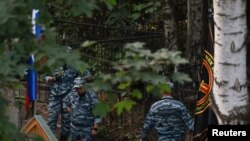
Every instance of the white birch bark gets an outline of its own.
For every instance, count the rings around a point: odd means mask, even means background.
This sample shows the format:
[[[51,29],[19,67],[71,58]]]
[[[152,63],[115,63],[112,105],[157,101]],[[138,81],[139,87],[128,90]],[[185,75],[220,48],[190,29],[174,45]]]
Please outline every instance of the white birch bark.
[[[214,105],[217,110],[219,124],[245,124],[247,119],[246,120],[246,115],[249,96],[248,95],[247,85],[246,64],[246,40],[247,35],[246,12],[246,0],[213,0],[214,14],[215,27],[214,65],[214,76],[213,97]]]

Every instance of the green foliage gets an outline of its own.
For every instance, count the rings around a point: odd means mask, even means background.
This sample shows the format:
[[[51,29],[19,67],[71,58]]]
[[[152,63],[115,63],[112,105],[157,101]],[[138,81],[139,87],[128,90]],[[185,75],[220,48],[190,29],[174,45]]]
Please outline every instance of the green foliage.
[[[20,87],[19,80],[24,78],[24,73],[27,68],[31,67],[35,67],[39,73],[41,73],[53,70],[66,63],[71,65],[83,72],[88,65],[82,61],[79,53],[75,51],[74,55],[67,53],[65,47],[58,44],[56,40],[56,29],[52,26],[55,25],[53,17],[54,18],[62,16],[67,16],[84,14],[87,16],[91,16],[94,9],[97,9],[99,1],[79,0],[78,1],[72,0],[64,0],[48,1],[40,0],[36,1],[32,0],[1,0],[0,3],[0,59],[0,82],[1,86],[0,91],[5,88],[16,88]],[[25,138],[14,125],[9,122],[5,114],[5,106],[7,105],[2,96],[0,93],[0,140],[7,141],[23,141]],[[45,39],[37,39],[31,32],[31,26],[32,28],[31,19],[32,9],[39,9],[41,14],[39,19],[35,21],[43,27]],[[27,66],[27,59],[33,53],[35,57],[35,64],[31,66]],[[116,2],[113,0],[102,0],[111,8]],[[41,140],[41,138],[34,138],[34,140]]]
[[[1,66],[0,71],[1,80],[8,80],[12,79],[14,75],[22,76],[25,70],[28,66],[26,65],[26,61],[28,57],[31,53],[35,54],[36,61],[35,66],[39,72],[46,71],[51,71],[65,63],[71,64],[78,69],[82,71],[88,67],[87,64],[81,61],[79,53],[75,52],[74,55],[68,54],[63,47],[56,43],[56,35],[55,28],[51,26],[54,21],[50,15],[53,6],[62,7],[58,9],[54,8],[54,13],[60,13],[63,11],[67,11],[67,6],[69,10],[74,15],[84,14],[88,16],[92,16],[93,9],[97,9],[98,1],[90,1],[84,0],[76,1],[72,0],[66,1],[65,0],[49,1],[43,3],[40,1],[35,2],[31,0],[24,1],[8,0],[2,0],[0,3],[0,15],[1,19],[0,42],[1,53],[0,59],[2,60],[0,63]],[[31,12],[34,7],[40,10],[41,16],[37,22],[40,23],[45,30],[44,34],[46,39],[43,41],[37,40],[31,32]],[[107,5],[112,6],[116,3],[114,0],[103,0]],[[59,17],[61,15],[54,14],[53,17],[56,15]]]
[[[146,32],[150,31],[154,31],[158,29],[161,23],[161,21],[163,21],[165,17],[164,15],[165,11],[164,6],[164,0],[160,0],[158,1],[153,1],[155,2],[149,1],[132,1],[128,2],[124,1],[119,1],[119,4],[112,9],[112,10],[105,12],[105,15],[107,15],[106,22],[105,21],[106,24],[120,27],[124,27],[128,26],[129,27],[133,27],[134,30],[141,31],[146,31]],[[133,32],[130,32],[131,35],[133,35]]]
[[[160,83],[159,88],[162,92],[166,92],[171,93],[172,91],[170,87],[166,84],[161,84]]]
[[[187,74],[181,72],[177,72],[172,75],[172,80],[175,81],[179,82],[180,84],[184,84],[184,81],[179,81],[184,79],[187,80],[188,83],[189,81],[190,83],[191,79]]]
[[[73,8],[72,10],[73,16],[79,16],[83,13],[87,14],[86,15],[86,16],[91,17],[93,14],[93,12],[96,8],[97,10],[96,1],[94,0],[78,0],[76,1],[72,1]]]
[[[136,5],[133,6],[133,11],[131,15],[131,19],[135,21],[136,20],[137,20],[144,14],[150,14],[158,10],[158,9],[161,5],[161,2],[157,1],[159,2],[152,2],[144,3],[140,3]]]
[[[132,97],[136,98],[137,99],[141,99],[142,97],[142,92],[141,94],[140,90],[136,89],[134,89],[132,93]]]
[[[110,108],[108,104],[104,102],[100,102],[96,104],[93,111],[93,114],[96,116],[106,117],[108,112],[110,111]]]
[[[15,126],[11,123],[8,120],[8,119],[4,113],[5,113],[5,108],[3,107],[5,107],[7,103],[8,102],[3,99],[2,94],[0,94],[0,113],[1,111],[0,118],[0,140],[5,141],[19,141],[24,140],[24,136],[20,133],[19,132]]]
[[[124,90],[130,86],[131,84],[131,82],[126,82],[124,83],[120,83],[118,87],[118,89],[123,90]]]
[[[120,102],[117,102],[114,106],[115,109],[116,107],[118,115],[120,115],[124,110],[128,112],[130,111],[134,104],[135,106],[136,103],[130,100],[124,100]]]
[[[0,60],[0,83],[2,88],[7,87],[14,82],[19,82],[23,77],[25,70],[30,67],[35,67],[39,73],[51,71],[65,63],[70,64],[77,69],[83,72],[89,65],[82,61],[80,51],[76,50],[72,53],[67,53],[65,46],[58,44],[56,38],[56,32],[54,20],[62,17],[71,18],[74,16],[84,16],[91,17],[98,8],[100,2],[96,0],[59,0],[51,1],[15,0],[0,0]],[[178,71],[164,76],[159,74],[164,71],[164,66],[179,65],[187,63],[187,61],[181,57],[181,53],[164,49],[158,50],[154,52],[144,48],[144,43],[137,42],[130,43],[125,46],[126,51],[123,58],[112,64],[114,73],[104,74],[106,73],[98,73],[94,82],[90,84],[92,90],[109,92],[115,89],[123,92],[122,96],[124,99],[118,102],[116,101],[117,95],[108,94],[107,101],[112,100],[116,104],[109,106],[110,102],[102,102],[98,103],[93,111],[95,115],[99,115],[105,117],[110,110],[115,108],[119,115],[124,111],[129,112],[136,103],[135,101],[144,97],[141,90],[131,87],[135,84],[139,82],[147,84],[147,92],[151,93],[156,96],[160,95],[161,91],[168,91],[169,87],[164,85],[166,80],[171,79],[176,82],[183,83],[191,80],[188,76]],[[128,2],[113,10],[110,9],[116,4],[116,0],[102,0],[110,10],[108,24],[121,25],[138,25],[137,20],[142,19],[146,15],[150,15],[154,12],[159,10],[160,2],[148,2],[139,4],[135,3],[132,7],[132,13],[125,8],[129,6]],[[15,136],[15,134],[19,134],[18,130],[6,120],[8,119],[2,113],[0,116],[0,140],[23,140],[23,136],[19,135]],[[41,24],[44,30],[45,40],[40,40],[34,37],[31,32],[31,11],[35,8],[40,9],[41,17],[37,22]],[[36,63],[32,66],[27,66],[26,61],[30,54],[34,54]],[[90,47],[97,42],[85,42],[82,46]],[[1,113],[3,112],[4,101],[0,97],[0,105]],[[104,49],[98,49],[96,53],[108,51]],[[15,84],[14,87],[20,87],[20,84]]]
[[[80,16],[85,16],[91,18],[96,10],[98,10],[98,5],[101,3],[105,3],[106,6],[111,10],[116,4],[116,0],[100,0],[102,1],[96,0],[47,0],[47,4],[46,5],[51,9],[49,9],[51,14],[55,17],[58,18],[72,18]]]
[[[116,0],[102,0],[107,6],[110,11],[117,3]]]
[[[161,72],[165,71],[163,66],[165,66],[186,64],[187,60],[181,57],[181,53],[177,51],[172,51],[165,49],[161,49],[154,52],[144,48],[144,44],[139,42],[130,43],[125,46],[126,51],[125,54],[125,58],[119,60],[113,64],[114,73],[107,73],[109,74],[99,73],[96,79],[90,86],[96,91],[109,91],[113,89],[121,90],[121,96],[126,99],[117,103],[113,107],[117,109],[118,114],[120,114],[124,111],[128,111],[135,104],[134,99],[141,99],[144,97],[139,89],[131,87],[135,84],[139,82],[143,83],[147,85],[146,89],[148,93],[151,93],[155,96],[159,96],[164,91],[171,92],[170,87],[165,82],[170,79],[181,84],[191,80],[188,75],[181,72],[175,71],[170,74],[166,75],[162,75]]]

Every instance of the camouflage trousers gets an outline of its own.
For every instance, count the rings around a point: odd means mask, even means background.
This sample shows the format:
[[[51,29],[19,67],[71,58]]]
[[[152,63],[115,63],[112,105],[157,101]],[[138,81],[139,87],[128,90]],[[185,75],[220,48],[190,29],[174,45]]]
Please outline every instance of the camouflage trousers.
[[[185,141],[184,137],[181,136],[177,137],[173,137],[163,136],[159,136],[157,141]]]
[[[71,131],[71,141],[92,141],[91,134],[91,129],[92,127],[76,126],[71,123],[70,125],[71,129],[70,127]]]
[[[57,123],[59,116],[60,114],[61,116],[61,133],[60,141],[66,141],[70,134],[70,114],[68,112],[64,112],[63,109],[62,105],[63,103],[63,97],[59,97],[51,95],[49,99],[48,112],[48,123],[47,123],[50,128],[54,134],[57,128]]]

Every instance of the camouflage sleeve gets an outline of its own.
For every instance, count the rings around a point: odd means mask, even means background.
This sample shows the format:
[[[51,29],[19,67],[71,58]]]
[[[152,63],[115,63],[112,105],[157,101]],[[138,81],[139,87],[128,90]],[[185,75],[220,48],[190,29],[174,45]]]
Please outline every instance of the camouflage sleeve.
[[[73,78],[78,77],[76,76],[80,75],[80,72],[71,66],[69,66],[68,69],[69,72]]]
[[[66,111],[69,106],[70,108],[70,97],[71,93],[70,93],[64,97],[63,100],[63,110]]]
[[[153,127],[155,123],[154,118],[154,116],[152,108],[151,108],[148,113],[145,119],[141,132],[141,139],[143,139],[143,140],[147,138],[149,133]]]
[[[96,105],[99,101],[97,96],[93,91],[92,104],[93,105],[92,109],[94,109],[95,103]],[[100,116],[96,116],[94,122],[96,124],[100,124],[102,122],[102,118]]]
[[[42,75],[44,79],[44,81],[45,79],[47,83],[48,81],[51,77],[58,77],[61,73],[62,72],[60,68],[59,68],[55,70],[51,73],[46,73]]]
[[[93,77],[90,71],[88,70],[87,70],[82,74],[82,78],[88,82],[92,80],[93,78]]]
[[[194,120],[193,119],[188,112],[185,106],[183,105],[181,109],[181,115],[182,119],[184,122],[186,126],[189,130],[193,132],[194,130]]]

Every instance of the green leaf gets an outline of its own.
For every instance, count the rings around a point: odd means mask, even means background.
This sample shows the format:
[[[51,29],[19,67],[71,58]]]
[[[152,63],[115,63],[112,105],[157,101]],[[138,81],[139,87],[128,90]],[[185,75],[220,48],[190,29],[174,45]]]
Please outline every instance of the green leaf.
[[[151,92],[153,90],[154,86],[152,85],[147,85],[146,87],[146,91],[149,92]]]
[[[181,84],[184,84],[184,82],[191,82],[192,80],[187,74],[180,72],[175,72],[171,77],[173,81],[178,82]]]
[[[145,13],[152,13],[156,10],[158,10],[154,7],[152,7],[147,9],[146,8]]]
[[[106,91],[111,90],[112,86],[108,83],[105,82],[101,80],[96,79],[98,80],[93,80],[95,81],[90,84],[86,84],[90,87],[88,88],[94,91],[98,91],[102,90]]]
[[[148,6],[145,4],[139,4],[133,7],[134,12],[135,11],[141,11]]]
[[[111,10],[112,10],[113,7],[117,4],[116,0],[103,0],[110,11]]]
[[[135,89],[134,91],[133,89],[132,96],[133,97],[134,97],[138,99],[141,99],[142,97],[142,96],[141,92],[137,89]]]
[[[132,21],[133,20],[136,20],[140,18],[141,14],[139,13],[133,13],[131,16]]]
[[[94,115],[97,116],[106,117],[108,113],[110,110],[110,108],[108,104],[104,102],[98,102],[95,106],[93,112]]]
[[[130,111],[133,105],[135,105],[135,102],[134,102],[130,100],[125,100],[121,101],[115,104],[114,106],[117,110],[118,115],[122,115],[121,114],[124,110],[128,112]]]
[[[74,5],[72,11],[74,16],[79,16],[83,14],[84,14],[89,17],[91,17],[93,14],[93,10],[96,9],[97,9],[97,5],[96,5],[95,1],[91,0],[93,1],[85,0],[78,0],[74,2]]]
[[[123,90],[129,87],[131,83],[132,82],[126,82],[128,83],[123,83],[119,84],[118,88],[121,90]]]
[[[114,5],[118,4],[117,3],[116,0],[106,0],[109,4]]]
[[[16,67],[16,71],[19,76],[22,76],[24,74],[25,70],[27,67],[26,65],[19,65]]]
[[[159,84],[158,86],[161,91],[162,92],[166,92],[171,93],[172,91],[172,90],[169,85],[168,85],[164,83],[165,84]]]
[[[153,96],[158,97],[162,96],[161,95],[161,91],[158,87],[154,87],[152,91]]]

